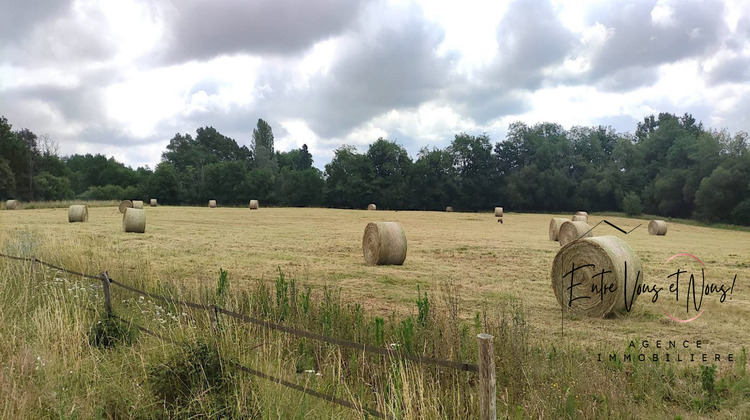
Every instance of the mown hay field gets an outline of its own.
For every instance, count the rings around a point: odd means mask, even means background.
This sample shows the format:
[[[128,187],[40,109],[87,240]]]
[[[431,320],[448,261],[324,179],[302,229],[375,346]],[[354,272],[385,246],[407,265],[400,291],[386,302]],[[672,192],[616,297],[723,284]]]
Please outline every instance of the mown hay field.
[[[221,268],[228,270],[230,287],[237,291],[261,278],[272,283],[280,270],[318,292],[323,286],[336,287],[347,302],[362,304],[369,311],[383,315],[414,312],[418,286],[429,294],[438,293],[442,285],[453,284],[460,294],[462,317],[472,319],[477,312],[492,311],[501,302],[511,300],[522,303],[533,340],[548,343],[567,342],[589,350],[593,360],[600,350],[622,353],[630,340],[669,341],[702,340],[702,352],[738,355],[750,338],[750,234],[746,232],[694,226],[670,222],[667,236],[648,235],[648,220],[608,217],[604,218],[626,230],[642,225],[627,236],[603,224],[594,230],[594,236],[613,235],[623,238],[638,254],[643,262],[646,283],[664,286],[655,305],[650,294],[641,295],[628,315],[607,319],[591,319],[569,314],[563,318],[551,286],[550,268],[559,244],[548,239],[550,215],[505,213],[501,225],[491,212],[483,213],[343,210],[308,208],[263,208],[254,212],[245,208],[169,207],[146,208],[146,234],[123,233],[118,207],[91,207],[87,223],[68,223],[66,208],[0,212],[0,243],[13,244],[2,252],[23,251],[23,241],[34,241],[39,258],[65,264],[59,255],[75,254],[75,268],[93,273],[108,270],[111,277],[126,283],[134,283],[132,276],[148,276],[154,281],[175,283],[187,288],[214,288]],[[690,253],[705,262],[706,281],[729,286],[737,275],[733,291],[722,304],[717,293],[703,298],[704,313],[693,322],[680,323],[670,320],[661,309],[685,311],[685,291],[681,289],[678,303],[668,289],[671,282],[663,262],[677,253]],[[369,266],[363,260],[362,239],[367,222],[394,221],[402,225],[408,241],[407,258],[402,266]],[[588,223],[594,226],[603,217],[591,214]],[[687,287],[683,277],[679,286]]]

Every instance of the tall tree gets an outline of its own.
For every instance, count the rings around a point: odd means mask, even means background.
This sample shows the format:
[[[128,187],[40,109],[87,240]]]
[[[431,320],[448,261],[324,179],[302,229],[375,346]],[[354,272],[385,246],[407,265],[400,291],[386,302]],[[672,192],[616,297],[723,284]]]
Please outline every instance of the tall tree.
[[[275,173],[278,169],[278,164],[276,163],[274,151],[274,138],[271,126],[262,119],[258,119],[257,126],[253,131],[252,136],[252,145],[255,162],[254,166],[257,168],[268,169]]]

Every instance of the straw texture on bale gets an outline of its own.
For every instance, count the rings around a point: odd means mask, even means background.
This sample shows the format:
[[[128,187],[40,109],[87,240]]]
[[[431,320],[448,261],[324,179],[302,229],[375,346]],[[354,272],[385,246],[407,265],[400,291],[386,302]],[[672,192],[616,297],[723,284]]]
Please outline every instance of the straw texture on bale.
[[[561,306],[579,314],[591,317],[602,318],[618,312],[625,312],[627,308],[625,298],[627,294],[629,308],[636,299],[636,282],[643,284],[643,267],[640,258],[622,239],[612,236],[603,236],[582,239],[560,249],[554,259],[551,271],[552,286],[558,302]],[[572,270],[573,265],[580,268],[575,271],[573,279],[575,286],[571,289],[571,276],[563,277]],[[607,291],[603,295],[598,292],[602,289],[602,282]],[[606,274],[602,280],[601,274],[604,269]]]
[[[368,204],[367,210],[377,210],[377,206],[375,204],[371,203],[372,204]]]
[[[503,217],[503,207],[495,207],[494,212],[495,217]]]
[[[259,208],[259,204],[258,200],[250,200],[249,205],[249,209],[254,210],[252,209],[257,209]]]
[[[363,239],[363,251],[365,262],[371,265],[401,265],[405,261],[407,250],[407,242],[405,232],[399,223],[395,222],[370,222],[366,227]]]
[[[217,204],[216,200],[209,200],[208,205],[209,208],[214,208],[218,205]]]
[[[586,233],[586,237],[591,237],[590,226],[586,222],[580,221],[565,221],[560,227],[558,235],[558,240],[561,246],[563,246],[577,239]]]
[[[133,202],[129,200],[122,200],[119,205],[119,209],[120,213],[124,214],[127,208],[133,208]]]
[[[663,220],[651,220],[648,226],[648,231],[650,235],[666,235],[667,231],[667,222]]]
[[[563,223],[570,220],[564,218],[552,218],[550,222],[549,229],[549,239],[552,241],[557,241],[559,233],[560,228]]]
[[[133,208],[138,209],[143,209],[144,207],[144,202],[141,200],[134,200],[132,201],[133,205]]]
[[[447,212],[453,212],[454,210],[452,206],[447,206],[445,210]]]
[[[19,210],[20,208],[20,201],[18,200],[7,200],[6,203],[6,210]]]
[[[150,200],[150,206],[152,207],[156,207],[157,205],[157,199],[153,198],[151,199]]]
[[[122,225],[125,232],[141,233],[145,233],[146,219],[145,210],[142,209],[128,208],[123,216]]]
[[[575,214],[575,215],[580,216],[584,216],[588,217],[588,213],[585,211],[577,211]]]
[[[69,208],[69,212],[68,216],[69,222],[88,222],[88,205],[71,205]]]
[[[577,221],[588,222],[588,216],[586,215],[581,215],[577,214],[572,217],[572,221]]]

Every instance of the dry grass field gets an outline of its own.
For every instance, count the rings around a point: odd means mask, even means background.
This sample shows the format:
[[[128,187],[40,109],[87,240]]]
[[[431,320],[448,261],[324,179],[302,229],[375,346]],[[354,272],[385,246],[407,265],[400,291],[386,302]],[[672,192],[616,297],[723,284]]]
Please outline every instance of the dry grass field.
[[[559,244],[548,240],[548,224],[552,215],[505,213],[503,225],[490,213],[463,213],[344,210],[300,208],[209,208],[161,206],[147,209],[146,234],[125,234],[121,228],[121,216],[116,207],[91,207],[88,223],[67,223],[67,209],[40,209],[0,212],[0,243],[18,244],[20,251],[25,240],[35,241],[39,258],[74,264],[76,269],[94,273],[105,270],[123,283],[134,283],[133,277],[148,276],[155,282],[172,282],[188,288],[214,287],[220,267],[228,271],[230,286],[237,291],[261,278],[272,283],[280,270],[316,292],[327,286],[340,289],[343,301],[362,304],[368,311],[381,315],[414,312],[418,286],[432,296],[449,284],[459,293],[462,318],[472,319],[478,311],[492,311],[500,302],[517,301],[525,308],[531,339],[539,343],[569,343],[587,352],[595,361],[597,351],[622,353],[630,340],[702,340],[702,350],[708,353],[738,354],[750,338],[750,233],[670,223],[667,236],[650,236],[647,229],[648,220],[605,217],[628,231],[642,222],[641,226],[627,236],[603,224],[594,231],[594,236],[613,235],[623,238],[638,253],[644,265],[646,283],[664,286],[658,301],[671,312],[685,311],[685,295],[682,289],[677,304],[668,290],[671,280],[666,277],[675,267],[662,265],[671,255],[688,252],[705,262],[707,282],[728,284],[738,275],[733,291],[722,304],[716,294],[703,297],[704,315],[690,323],[678,323],[669,319],[647,294],[640,297],[629,315],[608,319],[591,319],[570,315],[564,317],[565,338],[561,337],[561,311],[550,286],[550,267]],[[404,266],[368,266],[364,263],[361,244],[364,228],[369,221],[400,221],[408,239],[408,252]],[[603,219],[595,214],[588,219],[591,226]]]

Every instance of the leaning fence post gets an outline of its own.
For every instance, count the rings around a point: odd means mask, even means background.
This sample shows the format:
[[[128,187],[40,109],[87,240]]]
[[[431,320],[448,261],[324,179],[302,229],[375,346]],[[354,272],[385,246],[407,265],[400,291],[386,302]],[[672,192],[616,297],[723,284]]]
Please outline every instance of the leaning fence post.
[[[32,256],[31,259],[31,267],[30,282],[33,283],[35,276],[35,272],[36,260],[35,256]]]
[[[496,379],[493,338],[493,336],[485,333],[477,334],[478,346],[478,363],[479,385],[480,412],[479,418],[482,420],[496,420]]]
[[[105,309],[108,316],[112,315],[112,311],[110,291],[110,280],[108,276],[108,272],[106,271],[101,274],[101,278],[102,282],[105,301]]]

